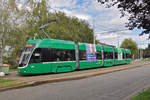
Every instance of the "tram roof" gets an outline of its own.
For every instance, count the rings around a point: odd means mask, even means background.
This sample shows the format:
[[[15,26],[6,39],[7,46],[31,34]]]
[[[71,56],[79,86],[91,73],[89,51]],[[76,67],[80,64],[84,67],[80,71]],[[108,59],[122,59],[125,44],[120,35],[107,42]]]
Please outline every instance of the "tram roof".
[[[27,41],[27,44],[36,44],[36,48],[51,48],[66,49],[75,49],[75,43],[72,41],[59,40],[55,39],[34,39],[36,40],[31,40]]]

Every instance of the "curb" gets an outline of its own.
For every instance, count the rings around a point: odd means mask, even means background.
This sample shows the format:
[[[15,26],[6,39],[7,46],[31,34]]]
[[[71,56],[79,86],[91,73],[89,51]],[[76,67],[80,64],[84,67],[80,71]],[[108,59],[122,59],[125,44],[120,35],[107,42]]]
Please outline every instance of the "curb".
[[[48,80],[41,81],[29,82],[27,84],[23,85],[15,86],[13,87],[0,89],[0,92],[2,92],[15,89],[19,89],[27,87],[31,87],[40,85],[44,84],[49,83],[61,82],[71,80],[77,80],[87,78],[96,76],[110,73],[115,72],[121,71],[124,70],[131,69],[139,67],[142,67],[142,65],[149,65],[150,63],[145,63],[147,64],[137,65],[138,66],[134,65],[136,66],[133,65],[129,67],[123,67],[116,69],[103,71],[101,72],[94,72],[96,73],[92,72],[94,73],[83,74],[71,76],[57,78]]]

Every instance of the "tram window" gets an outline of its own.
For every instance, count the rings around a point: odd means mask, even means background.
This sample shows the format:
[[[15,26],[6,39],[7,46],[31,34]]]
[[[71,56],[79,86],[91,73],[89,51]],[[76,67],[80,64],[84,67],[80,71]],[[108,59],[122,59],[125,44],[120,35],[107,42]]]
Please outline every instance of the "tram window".
[[[126,53],[126,57],[128,60],[128,53]]]
[[[64,61],[75,61],[75,50],[62,49],[58,49],[46,48],[40,48],[36,49],[32,55],[30,62],[31,63],[36,63],[45,62],[49,62]]]
[[[107,59],[105,60],[109,59],[113,59],[113,52],[104,52],[104,59]]]
[[[100,51],[98,52],[96,52],[97,59],[100,60],[102,59],[102,56]]]
[[[37,50],[36,48],[31,57],[30,63],[40,63],[41,61],[41,48],[37,48]]]
[[[109,55],[110,59],[113,59],[113,52],[109,52]]]
[[[84,50],[80,50],[79,53],[79,60],[86,60],[86,51]]]
[[[50,59],[52,59],[49,61],[75,61],[75,50],[61,49],[51,49]]]
[[[131,56],[132,55],[128,54],[128,58],[131,58]]]
[[[123,59],[125,59],[125,53],[123,53]]]
[[[127,53],[126,52],[126,57],[127,59],[131,58],[131,54]]]
[[[49,62],[50,60],[50,51],[51,53],[50,48],[42,48],[42,62]]]
[[[65,60],[70,61],[75,61],[75,50],[67,50],[66,53],[66,57],[67,59]]]
[[[128,55],[130,54],[126,53],[126,58],[128,59],[129,56]]]
[[[129,58],[132,58],[131,54],[129,54]]]
[[[119,53],[115,52],[115,59],[118,59],[118,54]]]

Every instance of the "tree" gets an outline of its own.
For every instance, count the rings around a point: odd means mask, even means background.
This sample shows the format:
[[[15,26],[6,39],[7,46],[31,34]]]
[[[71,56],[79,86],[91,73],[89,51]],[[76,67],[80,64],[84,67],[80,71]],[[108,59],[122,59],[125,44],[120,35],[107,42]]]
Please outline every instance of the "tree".
[[[47,0],[38,0],[40,1],[34,0],[28,0],[28,2],[21,8],[23,9],[18,9],[17,3],[16,5],[17,0],[14,1],[14,0],[2,0],[6,2],[3,4],[7,4],[6,7],[8,9],[4,9],[7,10],[2,12],[9,14],[5,17],[5,24],[7,21],[7,24],[3,25],[0,24],[0,26],[5,26],[4,27],[5,31],[7,30],[8,31],[4,33],[7,37],[1,39],[5,39],[5,45],[3,44],[3,53],[1,51],[0,53],[2,54],[4,53],[4,49],[7,55],[8,56],[4,55],[4,61],[2,62],[9,63],[11,66],[16,67],[17,67],[17,59],[20,54],[20,53],[24,46],[26,41],[35,36],[35,33],[37,33],[39,37],[36,38],[44,37],[42,38],[47,38],[39,29],[39,27],[47,23],[48,23],[48,21],[56,19],[57,21],[49,26],[46,27],[45,32],[52,38],[56,39],[69,40],[77,42],[83,42],[92,43],[93,39],[93,29],[91,29],[89,25],[86,21],[82,20],[77,19],[79,18],[73,17],[69,17],[64,14],[66,13],[58,12],[50,12],[49,9]],[[9,47],[9,50],[5,50],[6,46]],[[3,32],[1,32],[1,28],[0,30],[0,34],[5,32]],[[2,14],[4,17],[4,15],[5,14],[0,13],[0,15]],[[2,18],[0,17],[0,18],[1,20]],[[86,40],[85,38],[86,36]]]
[[[132,58],[134,54],[135,58],[136,57],[138,53],[138,48],[136,42],[135,42],[131,39],[126,39],[122,42],[121,47],[121,48],[130,49],[131,50]]]
[[[83,42],[92,43],[93,39],[93,31],[90,27],[89,29],[89,25],[86,21],[82,20],[77,19],[79,18],[71,17],[67,17],[64,13],[60,12],[56,13],[56,16],[57,22],[53,24],[47,28],[47,33],[51,33],[49,35],[53,38],[57,39],[68,40],[76,42]],[[83,38],[87,37],[86,38],[86,39]]]
[[[35,33],[42,35],[42,33],[39,29],[40,26],[47,23],[51,20],[55,20],[56,18],[56,23],[51,24],[50,26],[46,27],[45,32],[52,38],[56,39],[69,40],[77,42],[85,42],[92,43],[93,39],[93,29],[91,29],[89,25],[86,21],[82,20],[77,19],[79,18],[73,17],[69,17],[64,14],[66,13],[58,12],[52,13],[48,11],[47,1],[43,0],[40,2],[35,2],[31,0],[30,2],[29,0],[29,5],[31,6],[32,10],[27,18],[27,22],[28,36],[32,36],[33,37]],[[86,39],[83,38],[87,37],[86,38]]]
[[[0,9],[0,21],[1,19],[0,28],[0,57],[1,55],[0,60],[0,69],[3,64],[4,63],[8,63],[12,65],[12,66],[16,66],[17,65],[17,61],[16,57],[18,54],[19,49],[20,47],[22,48],[25,41],[24,42],[25,34],[22,32],[21,32],[23,28],[20,25],[20,23],[22,23],[21,18],[23,13],[19,11],[19,9],[17,7],[15,0],[1,0]],[[10,50],[5,50],[8,49]]]
[[[0,23],[1,21],[0,26],[0,72],[3,64],[3,58],[5,50],[7,43],[7,42],[10,38],[11,28],[12,28],[10,23],[11,13],[12,15],[11,11],[15,9],[15,8],[14,7],[13,4],[14,2],[12,0],[8,1],[10,0],[6,1],[8,0],[1,0],[0,9],[0,13],[1,11],[0,16]],[[12,10],[9,8],[13,8]]]
[[[108,5],[107,7],[117,6],[117,8],[121,11],[122,15],[122,17],[126,15],[128,12],[129,18],[129,23],[127,24],[127,28],[128,26],[130,30],[133,30],[134,28],[143,29],[142,33],[139,35],[147,34],[150,34],[150,19],[149,15],[150,17],[150,1],[148,0],[99,0],[97,1],[103,4],[107,4]],[[150,35],[149,35],[149,39],[150,37]]]
[[[143,57],[146,58],[150,58],[150,44],[148,44],[148,47],[143,50]]]

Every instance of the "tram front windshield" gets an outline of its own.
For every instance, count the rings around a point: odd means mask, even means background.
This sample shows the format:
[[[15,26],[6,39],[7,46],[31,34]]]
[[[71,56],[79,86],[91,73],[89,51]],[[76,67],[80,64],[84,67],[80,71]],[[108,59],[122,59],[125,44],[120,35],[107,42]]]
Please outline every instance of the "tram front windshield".
[[[19,63],[19,67],[21,67],[25,66],[28,62],[31,54],[33,50],[34,46],[33,44],[29,44],[28,46],[27,44],[23,51],[21,55]]]

